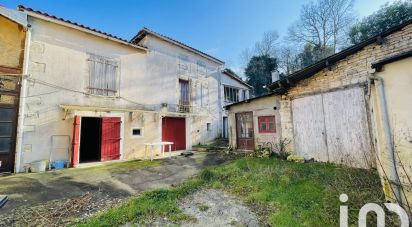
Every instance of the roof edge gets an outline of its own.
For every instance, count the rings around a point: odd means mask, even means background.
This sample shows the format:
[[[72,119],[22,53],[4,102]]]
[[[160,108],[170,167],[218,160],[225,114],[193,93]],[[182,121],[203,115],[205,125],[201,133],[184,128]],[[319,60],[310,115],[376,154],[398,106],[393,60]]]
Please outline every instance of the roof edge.
[[[225,109],[228,110],[231,108],[229,107],[235,106],[241,104],[248,103],[252,101],[255,101],[259,99],[278,95],[275,93],[270,93],[268,94],[256,97],[250,98],[249,99],[234,103],[224,106]]]
[[[244,81],[235,74],[232,74],[227,68],[223,70],[222,69],[222,73],[223,73],[229,76],[235,80],[241,83],[251,89],[253,89],[253,87]]]
[[[409,25],[412,24],[412,19],[393,27],[362,42],[349,47],[341,51],[323,59],[309,66],[304,68],[281,79],[272,83],[268,87],[273,91],[280,94],[285,93],[290,86],[299,81],[308,78],[312,76],[323,69],[351,55],[356,53],[361,50],[365,47],[373,43],[382,41],[383,38],[395,32],[396,32]]]
[[[209,60],[219,64],[225,64],[225,62],[199,50],[189,46],[181,42],[164,35],[163,35],[145,27],[144,27],[128,42],[133,43],[140,43],[141,39],[142,41],[146,35],[151,35],[168,42],[201,56],[208,59]]]
[[[113,35],[89,27],[78,23],[51,15],[48,14],[40,11],[37,11],[31,8],[26,7],[22,5],[18,5],[17,7],[19,11],[23,12],[30,16],[43,20],[54,23],[71,28],[102,38],[110,40],[130,47],[141,50],[145,52],[147,51],[147,48],[143,46],[139,45],[135,45],[125,40]]]

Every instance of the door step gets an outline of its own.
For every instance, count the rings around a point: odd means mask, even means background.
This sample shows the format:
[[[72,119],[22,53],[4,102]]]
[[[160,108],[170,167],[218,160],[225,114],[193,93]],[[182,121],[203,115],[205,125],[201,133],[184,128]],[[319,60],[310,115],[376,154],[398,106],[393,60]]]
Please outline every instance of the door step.
[[[181,155],[187,157],[194,155],[194,153],[189,151],[184,151],[186,152],[181,152],[180,156]]]
[[[0,208],[1,208],[6,204],[8,200],[8,196],[6,196],[0,195]]]

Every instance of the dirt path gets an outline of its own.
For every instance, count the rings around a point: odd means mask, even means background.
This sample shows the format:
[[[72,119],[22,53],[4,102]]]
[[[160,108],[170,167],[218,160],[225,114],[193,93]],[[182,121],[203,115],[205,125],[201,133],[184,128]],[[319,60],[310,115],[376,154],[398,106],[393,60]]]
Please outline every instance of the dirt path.
[[[7,225],[45,225],[62,224],[73,221],[73,218],[84,218],[98,211],[118,204],[130,196],[138,194],[146,190],[165,187],[178,184],[197,173],[205,167],[222,163],[226,160],[226,157],[218,153],[196,153],[195,155],[187,158],[181,156],[150,162],[137,161],[111,164],[107,166],[78,169],[69,169],[62,171],[50,172],[38,174],[19,174],[12,176],[0,178],[0,194],[8,195],[10,200],[0,211],[0,226]]]
[[[182,201],[181,207],[183,212],[196,218],[196,222],[184,223],[182,226],[233,226],[240,226],[257,227],[259,224],[257,216],[246,207],[241,204],[234,198],[221,191],[213,189],[206,189],[197,192],[189,196]]]

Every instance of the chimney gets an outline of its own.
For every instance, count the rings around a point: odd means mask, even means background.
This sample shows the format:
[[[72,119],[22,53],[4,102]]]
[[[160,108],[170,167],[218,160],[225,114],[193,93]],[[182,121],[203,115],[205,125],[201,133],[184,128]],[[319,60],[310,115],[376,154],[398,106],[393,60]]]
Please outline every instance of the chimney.
[[[275,70],[276,71],[272,71],[272,83],[278,81],[280,79],[279,74],[279,72]]]

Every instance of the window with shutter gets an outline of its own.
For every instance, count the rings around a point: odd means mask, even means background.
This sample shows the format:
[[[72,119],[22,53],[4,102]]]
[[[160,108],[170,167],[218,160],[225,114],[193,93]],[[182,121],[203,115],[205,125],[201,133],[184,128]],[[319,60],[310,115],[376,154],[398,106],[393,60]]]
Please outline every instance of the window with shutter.
[[[90,94],[105,96],[115,96],[118,91],[118,75],[119,65],[118,61],[100,56],[94,55],[90,55],[89,59],[89,73],[90,77],[88,89]]]

